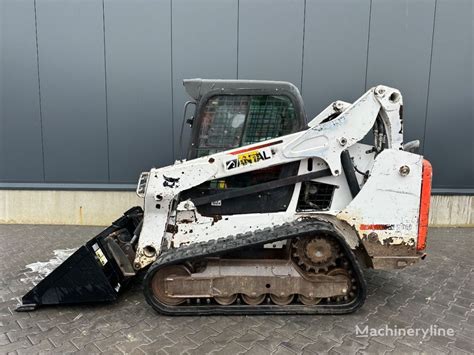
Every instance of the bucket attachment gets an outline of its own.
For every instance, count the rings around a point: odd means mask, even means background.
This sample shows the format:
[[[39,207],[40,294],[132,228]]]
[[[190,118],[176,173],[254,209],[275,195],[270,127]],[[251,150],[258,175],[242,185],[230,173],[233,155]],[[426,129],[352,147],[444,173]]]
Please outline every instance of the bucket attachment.
[[[143,216],[143,210],[139,207],[133,207],[106,229],[81,247],[26,294],[22,298],[22,304],[17,307],[15,311],[31,311],[42,305],[52,305],[103,302],[116,300],[120,291],[130,280],[135,274],[132,264],[135,254],[134,248],[140,232]]]

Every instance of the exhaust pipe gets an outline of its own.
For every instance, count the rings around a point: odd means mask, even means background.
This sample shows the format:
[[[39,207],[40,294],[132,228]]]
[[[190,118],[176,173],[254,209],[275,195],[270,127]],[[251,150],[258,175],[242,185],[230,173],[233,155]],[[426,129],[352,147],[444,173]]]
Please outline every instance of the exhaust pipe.
[[[43,305],[50,305],[106,302],[115,301],[122,290],[135,274],[132,264],[135,252],[134,245],[138,239],[135,234],[140,232],[143,215],[143,211],[141,207],[133,207],[124,213],[124,215],[103,231],[80,248],[49,274],[38,284],[22,297],[22,304],[17,307],[15,311],[32,311]]]

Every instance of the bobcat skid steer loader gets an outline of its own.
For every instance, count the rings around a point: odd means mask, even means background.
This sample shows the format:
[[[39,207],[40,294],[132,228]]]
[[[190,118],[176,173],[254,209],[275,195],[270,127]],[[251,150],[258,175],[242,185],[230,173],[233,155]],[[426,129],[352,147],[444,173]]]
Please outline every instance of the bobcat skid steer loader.
[[[143,207],[134,207],[81,248],[22,298],[23,303],[17,310],[31,310],[43,305],[85,303],[116,300],[121,289],[141,270],[145,270],[144,292],[147,302],[157,311],[170,315],[249,314],[340,314],[356,311],[363,304],[367,292],[362,268],[395,269],[411,265],[424,258],[427,230],[432,171],[430,163],[415,152],[418,141],[403,144],[402,96],[398,90],[381,85],[371,89],[353,103],[335,101],[307,124],[301,95],[295,86],[287,82],[191,79],[183,82],[189,96],[196,108],[193,118],[186,121],[192,127],[187,159],[166,167],[154,168],[140,176],[136,193],[144,199]]]

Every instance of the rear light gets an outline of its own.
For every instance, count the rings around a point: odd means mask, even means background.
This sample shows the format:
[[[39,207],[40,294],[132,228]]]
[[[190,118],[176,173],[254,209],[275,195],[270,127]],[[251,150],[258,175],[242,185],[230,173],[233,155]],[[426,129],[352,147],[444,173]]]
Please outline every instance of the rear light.
[[[428,160],[424,159],[423,161],[422,178],[421,192],[420,201],[419,220],[418,229],[417,250],[424,250],[426,247],[426,241],[429,219],[429,212],[431,192],[432,172],[432,166]]]

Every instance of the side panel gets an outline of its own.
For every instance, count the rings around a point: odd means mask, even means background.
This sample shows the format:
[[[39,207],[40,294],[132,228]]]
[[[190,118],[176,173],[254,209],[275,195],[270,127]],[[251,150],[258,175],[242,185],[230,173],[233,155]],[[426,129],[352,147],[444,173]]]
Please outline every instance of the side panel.
[[[436,11],[434,38],[428,104],[427,120],[425,136],[424,153],[433,166],[433,183],[435,188],[474,188],[474,141],[472,135],[474,131],[473,102],[474,93],[473,89],[474,75],[473,44],[473,2],[469,0],[438,0]]]
[[[371,87],[382,83],[399,89],[403,95],[404,107],[404,142],[423,138],[426,114],[426,105],[429,77],[431,50],[435,4],[435,0],[406,0],[400,1],[374,0],[372,4],[370,30],[369,51],[367,75],[367,86]]]
[[[46,182],[108,182],[108,159],[105,90],[104,49],[102,0],[74,0],[70,1],[46,0],[37,0],[37,11],[39,63],[41,86],[41,98],[43,118],[43,128]]]
[[[43,161],[37,63],[35,32],[35,12],[33,0],[1,0],[0,5],[0,154],[0,181],[29,182],[43,182]]]
[[[344,0],[340,1],[326,0],[306,1],[306,19],[305,28],[303,78],[302,91],[309,121],[335,100],[340,100],[352,102],[365,90],[367,47],[369,26],[370,0]]]
[[[141,0],[132,2],[124,0],[105,0],[105,23],[107,86],[107,103],[110,158],[110,182],[136,182],[141,171],[147,171],[153,166],[165,166],[172,162],[171,42],[171,6],[169,0]]]
[[[367,181],[359,193],[337,217],[345,221],[357,231],[368,253],[372,257],[375,268],[384,268],[403,267],[418,260],[416,253],[418,231],[422,173],[423,158],[419,155],[392,149],[385,149],[375,159],[373,168]],[[399,169],[403,166],[409,167],[409,173],[405,175],[401,174]],[[397,258],[405,256],[405,260],[397,260]]]
[[[172,5],[172,54],[173,66],[172,70],[173,80],[173,103],[174,155],[176,159],[185,156],[191,129],[186,125],[181,148],[179,145],[180,131],[183,118],[183,105],[189,98],[185,92],[182,84],[182,80],[196,77],[214,79],[236,79],[237,69],[237,0],[202,0],[198,2],[190,0],[173,0]],[[188,110],[192,111],[192,107]]]
[[[288,81],[301,88],[303,33],[304,19],[304,0],[239,0],[239,7],[238,79],[259,79]]]

